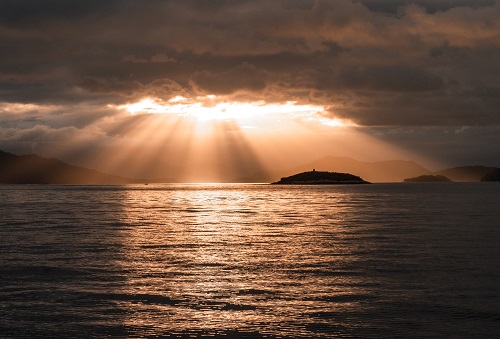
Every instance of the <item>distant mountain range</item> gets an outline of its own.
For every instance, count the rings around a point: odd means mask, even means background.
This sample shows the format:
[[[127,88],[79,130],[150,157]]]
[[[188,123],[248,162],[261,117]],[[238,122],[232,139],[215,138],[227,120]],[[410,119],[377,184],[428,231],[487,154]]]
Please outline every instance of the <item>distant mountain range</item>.
[[[70,165],[56,159],[50,159],[34,155],[15,155],[6,152],[0,151],[0,183],[7,184],[121,184],[142,183],[146,181],[139,179],[134,179],[111,175],[94,170]]]
[[[257,182],[270,182],[278,180],[282,177],[286,177],[297,173],[315,170],[332,172],[349,173],[358,176],[367,181],[372,182],[401,182],[405,179],[425,175],[440,175],[445,176],[453,181],[462,182],[479,182],[483,176],[493,171],[496,167],[474,166],[456,167],[443,170],[436,172],[431,171],[412,161],[395,160],[372,162],[359,161],[348,157],[338,157],[328,156],[303,165],[278,172],[259,173],[252,179]]]
[[[496,169],[496,167],[474,166],[456,167],[434,172],[427,169],[412,161],[397,160],[373,162],[365,162],[346,157],[337,157],[329,156],[306,164],[280,171],[266,172],[257,173],[250,177],[233,180],[239,182],[274,182],[297,173],[312,171],[312,170],[353,174],[369,182],[401,182],[405,179],[425,175],[438,175],[445,176],[453,181],[462,181],[475,182],[480,181],[482,177]],[[107,174],[91,169],[71,165],[56,159],[50,159],[35,155],[16,155],[0,151],[0,183],[10,184],[123,184],[152,182],[177,182],[173,179],[135,179]]]
[[[481,177],[482,178],[496,169],[496,167],[476,166],[464,166],[460,167],[456,167],[434,172],[435,175],[441,175],[446,177],[456,182],[472,182],[481,181]]]

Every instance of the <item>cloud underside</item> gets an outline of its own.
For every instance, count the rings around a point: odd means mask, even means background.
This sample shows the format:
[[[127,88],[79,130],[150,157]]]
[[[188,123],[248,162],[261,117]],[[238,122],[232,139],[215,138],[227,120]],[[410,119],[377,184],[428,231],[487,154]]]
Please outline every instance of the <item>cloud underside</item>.
[[[121,105],[149,97],[167,100],[180,95],[186,98],[214,95],[237,101],[295,102],[325,106],[324,116],[348,119],[362,126],[473,125],[499,125],[500,118],[500,2],[481,0],[440,1],[352,0],[327,1],[295,0],[270,1],[258,0],[124,1],[5,0],[0,3],[0,39],[2,46],[0,57],[0,102],[12,104],[36,104],[49,110],[43,114],[25,109],[22,119],[0,107],[3,127],[17,128],[30,119],[51,128],[87,128],[97,120],[116,114],[108,105]]]

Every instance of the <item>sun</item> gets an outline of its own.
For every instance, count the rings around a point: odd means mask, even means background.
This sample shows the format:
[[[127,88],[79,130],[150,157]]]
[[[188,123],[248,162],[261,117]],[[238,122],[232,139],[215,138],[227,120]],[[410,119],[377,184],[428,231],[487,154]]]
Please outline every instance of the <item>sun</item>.
[[[330,126],[341,127],[351,125],[349,121],[333,118],[325,118],[326,107],[319,105],[309,105],[299,104],[293,101],[289,101],[282,103],[269,103],[263,100],[257,101],[242,102],[238,101],[229,101],[215,95],[208,95],[189,98],[181,96],[174,97],[166,101],[155,98],[144,98],[137,102],[131,103],[125,105],[117,106],[118,109],[127,111],[131,114],[162,114],[175,115],[190,118],[200,122],[215,121],[234,121],[252,126],[268,119],[280,120],[284,117],[306,121],[314,121],[320,124]]]

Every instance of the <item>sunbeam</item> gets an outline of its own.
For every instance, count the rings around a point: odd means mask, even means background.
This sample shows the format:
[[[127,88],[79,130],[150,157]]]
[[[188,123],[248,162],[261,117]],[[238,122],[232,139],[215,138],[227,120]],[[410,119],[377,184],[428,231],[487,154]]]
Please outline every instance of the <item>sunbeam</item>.
[[[266,173],[278,164],[264,160],[272,154],[286,154],[289,147],[306,152],[307,149],[317,145],[308,145],[293,139],[294,133],[303,134],[311,125],[332,128],[346,128],[353,125],[350,121],[333,118],[326,118],[325,107],[317,105],[303,105],[292,101],[283,103],[268,103],[264,101],[238,102],[214,95],[207,95],[190,98],[176,96],[168,100],[147,97],[132,103],[112,107],[118,111],[129,112],[131,124],[119,127],[119,133],[129,134],[132,139],[143,138],[148,147],[141,143],[136,144],[132,149],[134,153],[139,151],[157,153],[158,157],[169,163],[170,167],[175,167],[178,179],[182,181],[228,181],[247,180],[257,173]],[[138,124],[133,123],[137,118]],[[273,139],[277,142],[268,142]],[[144,121],[149,121],[146,126]]]
[[[144,98],[137,102],[124,105],[116,106],[117,109],[124,110],[132,114],[144,113],[155,114],[169,114],[190,117],[202,122],[216,120],[234,120],[239,122],[242,126],[246,123],[253,127],[262,123],[262,120],[266,121],[268,117],[272,117],[276,119],[284,115],[306,120],[315,120],[320,123],[331,126],[345,126],[352,125],[351,121],[334,118],[328,119],[321,115],[325,110],[325,106],[315,105],[305,105],[290,101],[283,103],[269,103],[263,100],[251,102],[228,101],[223,98],[213,95],[201,96],[190,99],[181,96],[177,96],[166,101],[152,98]]]

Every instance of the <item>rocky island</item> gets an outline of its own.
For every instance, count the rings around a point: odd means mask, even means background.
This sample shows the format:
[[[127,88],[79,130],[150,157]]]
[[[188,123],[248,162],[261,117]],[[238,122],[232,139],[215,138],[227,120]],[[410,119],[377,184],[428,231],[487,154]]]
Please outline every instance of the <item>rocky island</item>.
[[[420,183],[427,182],[450,182],[452,181],[448,178],[444,176],[440,175],[421,175],[421,176],[404,179],[404,182],[416,182]]]
[[[299,185],[320,185],[343,184],[370,184],[366,181],[357,176],[351,174],[345,173],[329,172],[317,171],[313,170],[308,172],[299,173],[288,177],[281,178],[281,180],[271,183],[274,184]]]
[[[492,181],[500,181],[500,168],[496,168],[481,178],[482,183],[483,182]]]

